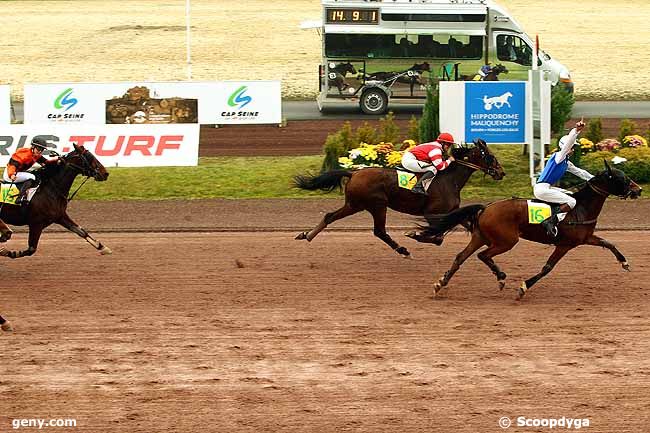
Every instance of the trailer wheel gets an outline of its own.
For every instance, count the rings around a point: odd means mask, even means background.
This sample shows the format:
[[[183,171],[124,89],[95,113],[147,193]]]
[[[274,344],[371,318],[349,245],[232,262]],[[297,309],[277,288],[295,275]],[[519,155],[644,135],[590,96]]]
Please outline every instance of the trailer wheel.
[[[388,99],[386,93],[380,89],[374,88],[370,88],[372,89],[365,90],[362,95],[360,101],[360,107],[362,111],[366,114],[383,114],[387,111],[388,105]]]

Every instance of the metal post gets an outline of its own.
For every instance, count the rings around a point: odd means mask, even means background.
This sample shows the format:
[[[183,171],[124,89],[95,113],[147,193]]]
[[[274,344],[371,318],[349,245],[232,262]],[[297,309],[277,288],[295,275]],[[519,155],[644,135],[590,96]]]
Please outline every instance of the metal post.
[[[187,68],[188,80],[192,80],[192,74],[191,53],[191,41],[190,10],[190,0],[186,0],[186,46]]]

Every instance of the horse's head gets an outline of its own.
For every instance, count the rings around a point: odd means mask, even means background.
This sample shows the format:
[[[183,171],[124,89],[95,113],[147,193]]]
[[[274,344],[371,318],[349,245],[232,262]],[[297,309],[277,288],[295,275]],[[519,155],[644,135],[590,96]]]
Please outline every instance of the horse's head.
[[[506,73],[507,74],[509,72],[506,66],[501,64],[497,64],[492,68],[492,72],[498,75],[502,73]]]
[[[348,73],[352,74],[356,74],[357,72],[353,65],[349,62],[345,63],[343,63],[339,65],[336,69],[344,76]]]
[[[642,188],[628,177],[623,171],[610,167],[606,160],[604,160],[605,170],[597,175],[588,182],[596,192],[602,192],[598,190],[602,188],[606,193],[620,197],[625,199],[629,197],[636,200],[641,194]]]
[[[93,154],[82,146],[78,146],[77,144],[73,144],[74,150],[63,156],[61,158],[65,164],[75,169],[84,176],[91,177],[98,181],[104,181],[108,179],[109,174],[105,168],[97,159]]]
[[[477,139],[473,141],[474,146],[469,148],[455,148],[451,151],[454,158],[462,164],[479,169],[496,180],[500,180],[505,176],[505,172],[495,156],[490,151],[485,141],[481,139]]]

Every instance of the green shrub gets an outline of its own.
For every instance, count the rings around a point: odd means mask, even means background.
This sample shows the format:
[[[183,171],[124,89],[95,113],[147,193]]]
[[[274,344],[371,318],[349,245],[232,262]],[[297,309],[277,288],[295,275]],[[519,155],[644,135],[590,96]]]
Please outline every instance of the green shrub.
[[[613,165],[615,167],[625,172],[634,181],[640,183],[646,183],[650,182],[650,148],[644,147],[642,148],[625,148],[620,150],[616,153],[605,151],[600,151],[589,153],[582,158],[583,168],[594,174],[598,173],[604,169],[603,159],[611,163],[611,159],[615,156],[619,156],[628,160],[624,163]]]
[[[400,133],[400,128],[395,122],[394,113],[391,111],[384,117],[379,120],[379,127],[380,131],[379,136],[380,141],[387,143],[395,143],[398,141]],[[368,144],[374,144],[373,142]]]
[[[595,144],[603,140],[604,138],[602,130],[602,122],[600,118],[593,119],[587,122],[587,131],[582,135],[591,141]]]
[[[377,130],[366,121],[364,121],[362,125],[357,128],[356,135],[356,143],[377,143]]]
[[[440,132],[439,125],[439,96],[437,87],[431,86],[427,86],[427,95],[425,104],[423,108],[423,114],[419,126],[419,141],[421,143],[425,143],[433,141],[436,139]]]
[[[636,128],[636,124],[632,121],[628,119],[623,119],[620,124],[619,131],[618,142],[623,143],[624,138],[629,135],[634,135]]]
[[[417,142],[419,141],[419,122],[417,118],[413,115],[412,115],[409,121],[408,126],[407,136],[406,139],[409,139],[414,141]]]
[[[553,134],[559,134],[563,136],[564,126],[570,118],[574,102],[574,98],[572,94],[562,86],[558,85],[553,87],[551,101],[551,130]]]
[[[350,121],[344,123],[342,129],[333,134],[329,134],[326,140],[324,147],[325,158],[324,158],[321,170],[323,172],[340,168],[338,161],[339,157],[347,154],[348,151],[357,146],[356,138],[352,132],[352,127]]]

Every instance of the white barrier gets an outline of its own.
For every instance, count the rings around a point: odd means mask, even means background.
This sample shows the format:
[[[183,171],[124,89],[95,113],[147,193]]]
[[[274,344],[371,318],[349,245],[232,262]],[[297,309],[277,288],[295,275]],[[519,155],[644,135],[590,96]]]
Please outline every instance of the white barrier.
[[[62,154],[73,150],[72,142],[83,145],[95,155],[104,166],[136,167],[163,166],[196,166],[198,162],[199,125],[181,124],[159,125],[86,125],[56,124],[54,125],[10,125],[0,130],[0,165],[6,165],[10,157],[17,148],[27,146],[35,136],[41,136],[51,144],[51,148]]]
[[[94,124],[139,123],[261,124],[266,123],[281,123],[281,85],[279,81],[225,81],[221,82],[148,82],[27,84],[24,88],[24,124],[61,123]]]
[[[10,85],[0,85],[0,125],[7,125],[11,123],[11,113],[10,90]]]

